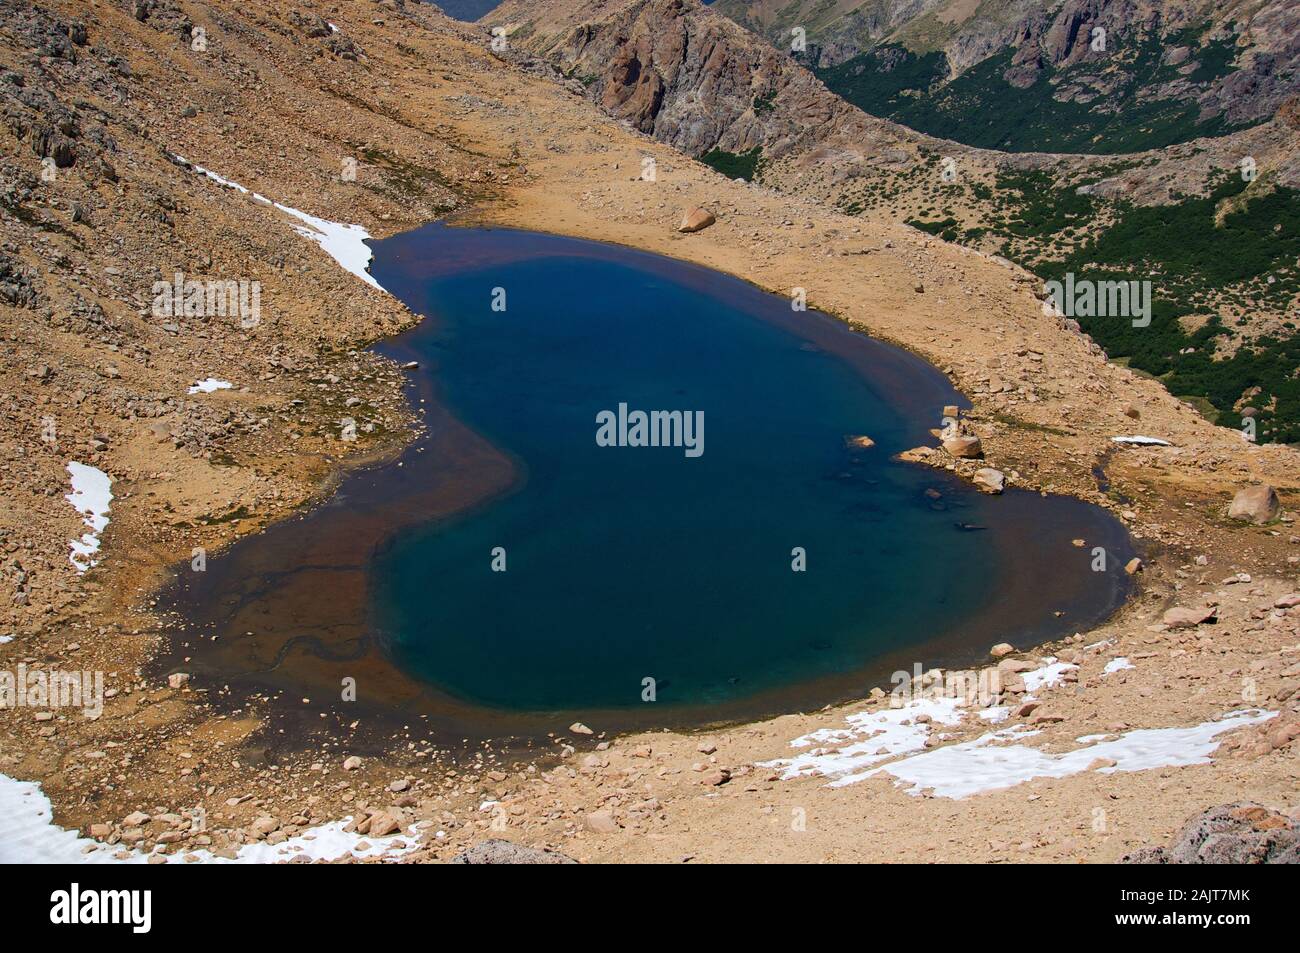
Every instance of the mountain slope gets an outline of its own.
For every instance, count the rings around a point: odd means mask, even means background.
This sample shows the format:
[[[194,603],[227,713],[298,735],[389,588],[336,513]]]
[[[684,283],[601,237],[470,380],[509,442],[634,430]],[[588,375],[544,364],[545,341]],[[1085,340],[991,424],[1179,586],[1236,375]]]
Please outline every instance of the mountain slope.
[[[798,55],[835,91],[871,114],[891,118],[920,131],[982,147],[1020,151],[1064,151],[1112,154],[1138,151],[1242,129],[1271,118],[1281,104],[1300,90],[1300,9],[1285,0],[1215,3],[1208,0],[1056,0],[1045,5],[1017,0],[977,3],[960,0],[871,0],[860,4],[772,3],[720,0],[716,8],[789,50],[793,28],[807,21],[808,49]]]

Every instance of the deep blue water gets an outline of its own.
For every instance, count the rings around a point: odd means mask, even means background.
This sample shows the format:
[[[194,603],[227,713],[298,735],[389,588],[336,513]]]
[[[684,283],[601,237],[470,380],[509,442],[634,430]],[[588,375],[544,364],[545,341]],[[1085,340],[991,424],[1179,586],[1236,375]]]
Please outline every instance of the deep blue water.
[[[464,230],[435,225],[374,243],[376,280],[429,320],[382,349],[420,362],[424,391],[515,462],[514,485],[466,513],[401,529],[374,552],[368,567],[369,623],[396,664],[448,695],[472,704],[520,710],[584,710],[641,707],[647,677],[664,705],[711,705],[821,682],[840,686],[883,659],[933,662],[938,655],[982,655],[993,641],[1033,641],[1107,615],[1122,596],[1122,578],[1088,572],[1087,552],[1069,545],[1075,534],[1124,546],[1122,532],[1102,512],[1073,501],[1018,492],[988,499],[938,471],[890,462],[891,454],[928,440],[945,404],[959,401],[943,376],[905,352],[853,333],[829,317],[791,312],[789,302],[717,273],[626,249],[507,230]],[[679,448],[597,446],[597,414],[622,403],[633,409],[703,411],[703,455],[692,459]],[[846,448],[849,434],[868,434],[877,443],[866,451]],[[806,551],[807,570],[791,571],[793,548]],[[507,571],[493,572],[494,548],[504,548]],[[496,288],[505,289],[506,311],[491,309]]]

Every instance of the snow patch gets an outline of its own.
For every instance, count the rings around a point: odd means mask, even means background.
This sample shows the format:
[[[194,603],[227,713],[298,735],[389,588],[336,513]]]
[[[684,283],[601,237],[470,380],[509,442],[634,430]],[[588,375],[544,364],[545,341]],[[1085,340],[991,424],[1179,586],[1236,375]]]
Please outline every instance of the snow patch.
[[[1148,436],[1138,435],[1130,436],[1115,436],[1111,438],[1113,442],[1125,444],[1151,446],[1173,446],[1169,442],[1162,439]]]
[[[1217,736],[1237,728],[1257,724],[1275,717],[1278,713],[1248,710],[1228,713],[1220,719],[1185,728],[1138,729],[1124,733],[1114,740],[1090,744],[1062,754],[1052,754],[1021,744],[1001,744],[1034,736],[1039,732],[1015,728],[986,734],[970,742],[943,747],[918,754],[852,778],[837,778],[829,786],[836,787],[882,773],[890,774],[910,794],[917,795],[928,789],[934,796],[959,799],[1015,786],[1038,777],[1061,778],[1084,771],[1099,758],[1113,759],[1116,765],[1098,768],[1099,773],[1127,772],[1210,763]]]
[[[1124,670],[1136,668],[1127,657],[1120,656],[1112,659],[1105,666],[1102,673],[1103,677],[1112,673]]]
[[[205,379],[198,381],[188,389],[187,393],[192,395],[198,393],[211,393],[217,390],[226,389],[230,389],[233,385],[227,381],[210,377]]]
[[[296,219],[303,224],[293,226],[295,232],[317,244],[344,269],[379,290],[385,291],[367,270],[374,254],[365,242],[372,237],[362,226],[334,222],[316,217],[269,199],[207,169],[189,162],[180,155],[176,159],[196,172],[225,187],[235,189]]]
[[[63,864],[146,863],[151,855],[79,836],[76,831],[61,828],[54,824],[51,804],[38,783],[18,781],[0,773],[0,864]],[[158,855],[170,863],[240,864],[285,862],[303,856],[311,860],[334,860],[350,854],[358,858],[395,857],[415,849],[418,843],[414,833],[373,839],[342,829],[351,821],[350,817],[308,830],[275,846],[260,842],[241,846],[234,860],[216,856],[206,849]]]
[[[837,783],[852,783],[866,776],[861,771],[889,758],[923,749],[930,732],[930,725],[917,719],[927,714],[931,722],[954,726],[962,720],[957,699],[915,699],[900,707],[857,713],[847,716],[845,729],[821,729],[792,740],[791,747],[813,749],[792,758],[762,762],[760,766],[782,768],[781,780],[789,780],[800,776],[819,775],[840,779]]]
[[[67,466],[71,479],[72,492],[64,497],[82,516],[90,531],[70,542],[70,560],[79,573],[83,573],[98,563],[98,558],[93,558],[100,548],[100,535],[110,521],[109,514],[112,497],[110,477],[97,468],[71,461]]]
[[[1024,682],[1027,693],[1032,693],[1044,687],[1051,688],[1062,682],[1065,672],[1077,669],[1077,665],[1058,662],[1055,657],[1046,657],[1044,661],[1044,665],[1036,669],[1019,673]]]
[[[998,706],[991,706],[983,709],[978,712],[979,718],[993,724],[998,724],[1006,720],[1010,715],[1012,710],[1011,706],[1000,705]]]

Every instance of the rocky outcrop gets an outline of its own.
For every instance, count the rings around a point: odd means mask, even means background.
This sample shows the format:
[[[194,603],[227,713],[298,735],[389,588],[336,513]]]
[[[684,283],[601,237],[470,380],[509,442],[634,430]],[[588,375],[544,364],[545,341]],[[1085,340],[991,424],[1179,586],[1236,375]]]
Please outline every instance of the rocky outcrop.
[[[1268,118],[1299,89],[1295,70],[1300,57],[1300,10],[1287,0],[1266,0],[1248,11],[1204,0],[1012,0],[960,12],[947,0],[863,0],[855,5],[837,4],[830,9],[815,0],[795,0],[775,6],[750,0],[720,0],[712,7],[768,39],[778,49],[789,50],[794,26],[806,29],[808,48],[799,58],[812,68],[829,68],[885,44],[922,52],[938,48],[945,56],[947,82],[995,55],[1012,54],[1002,77],[1015,88],[1029,88],[1053,74],[1054,98],[1107,109],[1104,98],[1121,91],[1146,102],[1163,100],[1197,106],[1201,119],[1220,115],[1236,125]],[[1136,64],[1136,54],[1145,46],[1161,55],[1159,70]],[[1216,61],[1228,54],[1228,69],[1219,69]],[[1097,28],[1105,31],[1104,45],[1094,38]]]
[[[1211,808],[1196,816],[1184,826],[1168,845],[1143,848],[1122,858],[1121,862],[1131,864],[1300,864],[1300,827],[1295,818],[1250,802],[1240,802]]]
[[[830,134],[874,161],[907,166],[917,145],[929,139],[892,123],[868,116],[835,95],[790,56],[695,0],[617,0],[596,4],[569,2],[538,4],[522,0],[508,0],[481,22],[509,30],[510,42],[547,61],[565,75],[579,79],[587,95],[611,115],[695,157],[715,148],[738,154],[761,148],[764,157],[770,159],[823,146]]]
[[[560,852],[529,847],[501,839],[490,839],[472,847],[453,858],[449,863],[456,864],[577,864],[576,860]]]

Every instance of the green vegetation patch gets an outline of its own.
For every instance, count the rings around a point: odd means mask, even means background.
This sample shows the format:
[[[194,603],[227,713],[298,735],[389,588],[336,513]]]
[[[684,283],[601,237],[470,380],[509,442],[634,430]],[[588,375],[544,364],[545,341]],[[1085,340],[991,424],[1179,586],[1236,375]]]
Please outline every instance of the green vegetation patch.
[[[1131,367],[1159,377],[1173,394],[1206,399],[1216,409],[1219,423],[1239,429],[1241,422],[1233,408],[1249,389],[1261,389],[1251,403],[1259,409],[1259,439],[1271,442],[1300,442],[1300,335],[1263,336],[1242,345],[1229,358],[1215,352],[1228,333],[1216,315],[1195,331],[1186,330],[1179,318],[1208,311],[1211,294],[1230,294],[1241,304],[1281,312],[1300,294],[1300,191],[1279,187],[1243,196],[1248,184],[1235,177],[1219,184],[1207,198],[1189,198],[1169,206],[1122,206],[1114,225],[1060,261],[1041,263],[1033,269],[1045,280],[1062,280],[1067,271],[1091,280],[1151,280],[1153,285],[1152,320],[1149,327],[1133,327],[1129,318],[1079,318],[1080,324],[1111,356],[1125,358]],[[1230,210],[1215,223],[1222,202],[1239,197]]]
[[[700,161],[732,179],[738,178],[751,182],[761,173],[762,161],[761,148],[756,147],[744,153],[734,153],[715,148],[699,157]]]
[[[917,54],[895,44],[878,47],[816,74],[836,93],[871,114],[886,117],[923,132],[978,147],[1010,151],[1044,151],[1113,154],[1137,152],[1229,132],[1246,126],[1229,126],[1220,115],[1202,121],[1198,105],[1192,101],[1144,98],[1141,94],[1177,76],[1177,70],[1162,59],[1170,44],[1198,47],[1203,29],[1188,29],[1164,41],[1155,33],[1129,39],[1112,36],[1111,62],[1083,63],[1063,69],[1045,70],[1029,88],[1016,88],[1003,78],[1015,53],[1010,48],[977,64],[947,84],[938,85],[949,73],[944,53]],[[1192,51],[1198,66],[1189,78],[1204,86],[1232,72],[1237,51],[1231,39],[1214,39]],[[1117,65],[1128,79],[1116,90],[1089,103],[1056,100],[1057,89]]]

